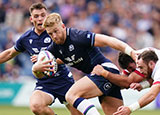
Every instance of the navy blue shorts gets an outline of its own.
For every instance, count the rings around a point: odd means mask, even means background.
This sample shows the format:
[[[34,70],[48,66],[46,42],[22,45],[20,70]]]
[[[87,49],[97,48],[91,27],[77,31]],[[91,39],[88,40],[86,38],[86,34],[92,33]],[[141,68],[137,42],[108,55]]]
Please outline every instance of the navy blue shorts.
[[[94,74],[93,76],[93,74],[89,74],[88,76],[97,86],[103,93],[103,95],[99,97],[101,103],[101,98],[105,96],[109,96],[117,98],[122,100],[122,96],[120,91],[121,89],[120,87],[112,83],[108,80],[103,77],[104,76],[99,76]],[[119,74],[119,71],[117,67],[112,65],[112,63],[108,62],[111,64],[102,64],[102,65],[104,68],[105,69],[113,73],[118,74]],[[108,65],[110,66],[107,66]]]
[[[74,80],[71,75],[70,77],[67,76],[57,76],[59,77],[54,77],[43,79],[42,81],[40,78],[36,84],[35,90],[40,90],[47,93],[51,94],[54,98],[53,102],[51,103],[55,103],[54,102],[57,97],[58,99],[59,100],[61,104],[65,104],[66,103],[65,96],[66,93],[69,89],[74,83]]]

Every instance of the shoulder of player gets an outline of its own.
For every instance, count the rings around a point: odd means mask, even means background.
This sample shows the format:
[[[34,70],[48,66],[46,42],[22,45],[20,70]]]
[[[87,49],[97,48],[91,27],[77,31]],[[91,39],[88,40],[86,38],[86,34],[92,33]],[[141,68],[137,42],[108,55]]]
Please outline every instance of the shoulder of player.
[[[151,77],[154,79],[156,75],[157,78],[158,77],[159,77],[160,70],[159,72],[160,64],[160,60],[157,61],[152,73]],[[157,75],[158,75],[158,76],[157,77]]]
[[[66,32],[70,34],[68,35],[74,36],[78,36],[81,35],[79,36],[84,35],[89,32],[91,32],[86,30],[81,30],[74,28],[68,28],[69,30],[69,32]]]
[[[22,34],[20,38],[23,39],[21,38],[25,38],[31,35],[33,31],[34,30],[30,29],[28,30]]]
[[[141,77],[144,78],[146,77],[140,72],[138,68],[136,68],[136,70],[132,72],[132,74],[136,74],[136,75]]]

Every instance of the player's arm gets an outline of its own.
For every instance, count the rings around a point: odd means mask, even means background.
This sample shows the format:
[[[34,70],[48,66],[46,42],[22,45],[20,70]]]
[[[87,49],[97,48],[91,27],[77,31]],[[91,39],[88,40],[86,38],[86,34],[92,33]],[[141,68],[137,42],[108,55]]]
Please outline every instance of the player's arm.
[[[136,110],[145,106],[150,103],[154,100],[155,100],[155,99],[159,93],[160,91],[160,84],[155,84],[157,85],[152,85],[151,89],[143,96],[136,102],[127,107],[128,106],[122,106],[118,108],[117,112],[116,112],[112,115],[129,115],[132,113],[130,112],[136,111]]]
[[[12,47],[0,53],[0,64],[5,62],[11,59],[20,53],[21,52],[16,51],[14,47]]]
[[[138,100],[138,104],[139,103],[141,108],[145,106],[150,103],[156,98],[160,91],[160,84],[154,84],[156,85],[152,85],[150,90],[142,97]]]
[[[116,39],[116,38],[101,34],[96,34],[95,37],[95,41],[94,46],[101,47],[109,46],[110,47],[123,52],[129,55],[134,59],[136,59],[136,55],[135,50],[134,50],[127,44],[123,42],[118,39]]]
[[[45,75],[44,76],[43,72],[39,71],[38,67],[39,69],[38,63],[34,63],[36,64],[33,64],[32,68],[32,72],[35,77],[39,78],[43,78]]]
[[[138,83],[132,83],[130,84],[130,88],[136,90],[141,91],[143,89],[147,88],[151,86],[153,82],[153,79],[149,78],[151,79],[146,79]]]
[[[56,60],[57,64],[64,64],[64,63],[61,59],[57,58]]]
[[[115,74],[108,71],[104,69],[101,65],[96,65],[92,72],[92,73],[103,76],[103,77],[107,79],[113,83],[123,88],[129,88],[131,83],[134,82],[139,82],[143,80],[144,78],[136,73],[137,72],[132,72],[127,78],[125,75]]]

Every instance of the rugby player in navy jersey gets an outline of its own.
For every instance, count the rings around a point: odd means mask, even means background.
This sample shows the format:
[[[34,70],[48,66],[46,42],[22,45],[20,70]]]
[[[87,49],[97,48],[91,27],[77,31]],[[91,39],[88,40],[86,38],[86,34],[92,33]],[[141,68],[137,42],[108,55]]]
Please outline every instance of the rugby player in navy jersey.
[[[81,115],[81,113],[73,107],[68,104],[66,104],[65,95],[68,90],[72,85],[74,82],[72,75],[66,67],[65,65],[60,65],[59,64],[57,73],[53,76],[49,78],[45,76],[41,79],[37,79],[37,81],[35,89],[30,98],[30,107],[33,113],[37,115],[55,115],[53,110],[49,107],[54,101],[57,97],[61,103],[65,103],[67,108],[69,109],[72,115]],[[30,19],[34,26],[35,27],[31,29],[24,33],[17,41],[15,45],[15,46],[0,53],[0,63],[3,63],[11,59],[21,53],[25,51],[29,53],[30,56],[37,54],[42,50],[46,49],[51,43],[51,41],[52,41],[50,37],[42,26],[42,24],[44,20],[47,15],[47,9],[45,5],[41,3],[36,3],[31,5],[29,9],[30,13]],[[33,62],[37,61],[37,56],[33,56],[31,60]]]
[[[122,97],[120,91],[120,87],[117,86],[113,84],[103,77],[96,75],[94,75],[90,74],[95,66],[98,64],[100,64],[106,69],[111,72],[119,74],[119,70],[118,69],[110,60],[106,59],[97,47],[99,47],[108,46],[126,53],[131,56],[135,59],[135,51],[129,46],[125,43],[113,37],[110,37],[105,35],[92,33],[93,32],[79,30],[72,28],[66,28],[62,21],[61,16],[57,13],[53,13],[49,15],[48,15],[45,20],[43,24],[47,32],[51,37],[53,41],[53,43],[51,44],[47,50],[49,50],[56,58],[60,58],[64,63],[72,67],[74,67],[82,71],[88,75],[82,78],[76,82],[75,83],[69,90],[66,95],[66,100],[72,105],[84,114],[87,115],[99,115],[99,114],[94,105],[88,100],[86,99],[99,96],[99,99],[102,106],[103,110],[106,115],[110,115],[114,112],[115,112],[118,107],[123,104]]]

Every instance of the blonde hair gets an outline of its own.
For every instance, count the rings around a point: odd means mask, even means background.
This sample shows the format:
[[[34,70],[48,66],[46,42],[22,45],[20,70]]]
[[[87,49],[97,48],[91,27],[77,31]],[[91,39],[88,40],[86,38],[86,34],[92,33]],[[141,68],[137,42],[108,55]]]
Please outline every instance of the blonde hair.
[[[47,16],[43,23],[43,26],[44,28],[54,26],[55,24],[59,25],[57,24],[63,24],[60,14],[56,13],[51,13],[51,14]]]

